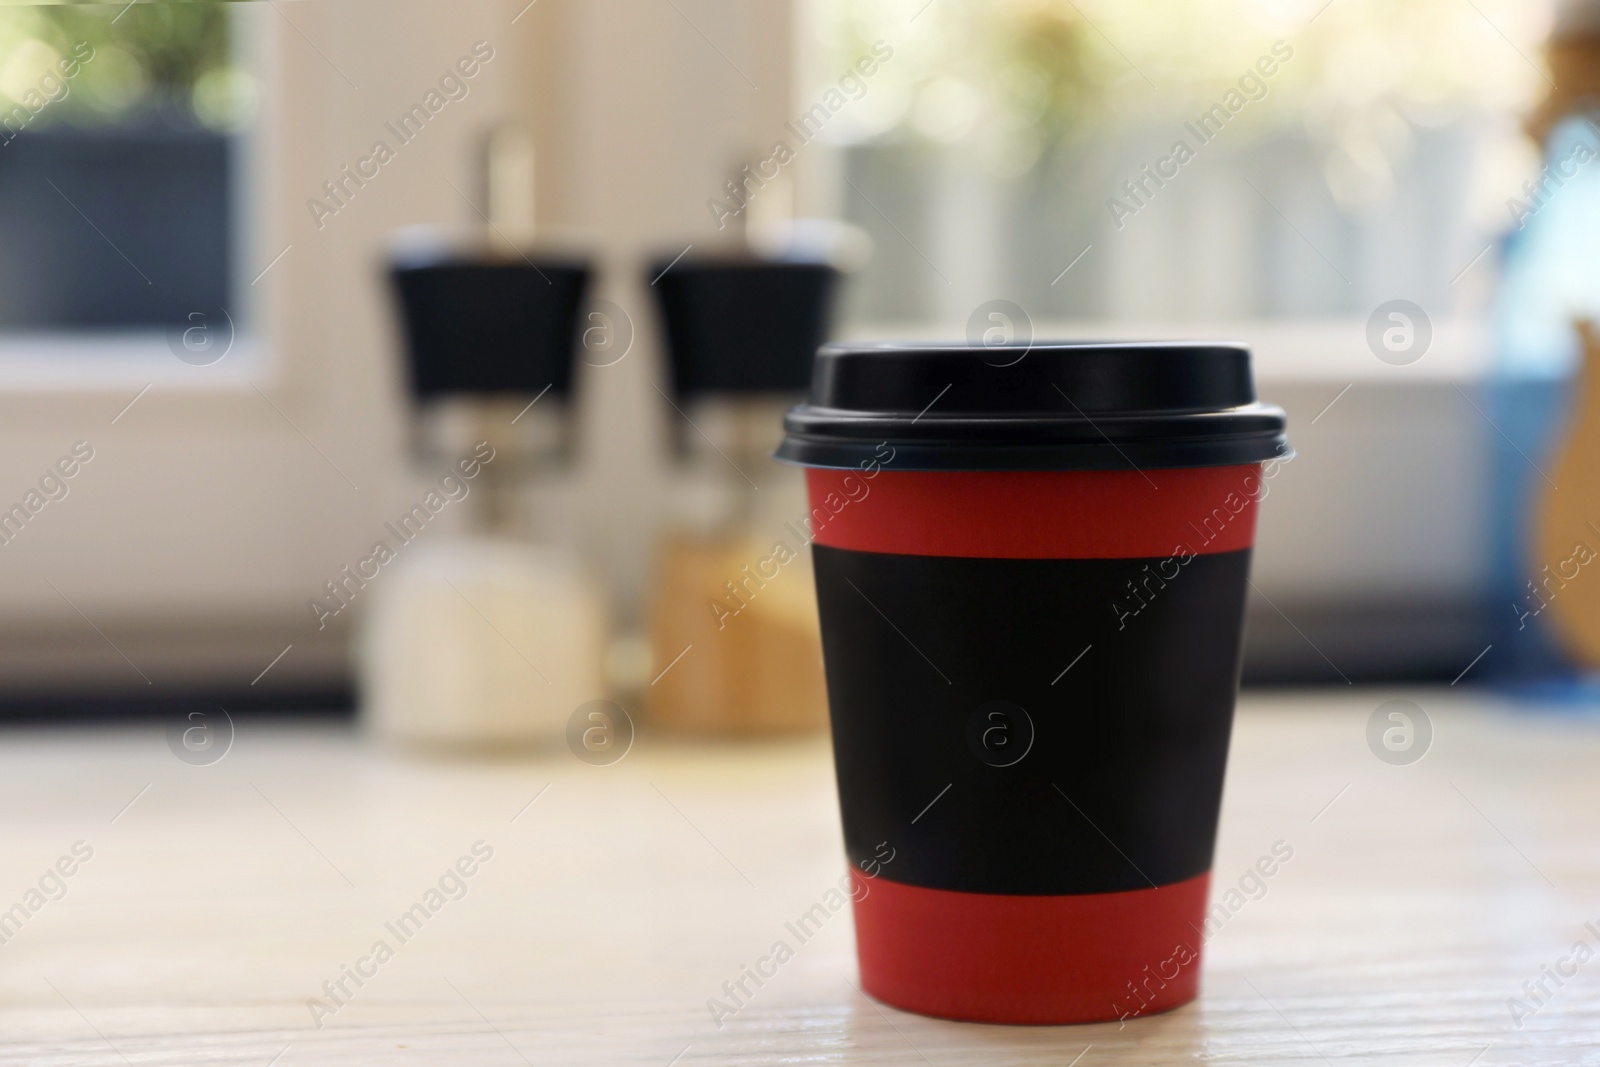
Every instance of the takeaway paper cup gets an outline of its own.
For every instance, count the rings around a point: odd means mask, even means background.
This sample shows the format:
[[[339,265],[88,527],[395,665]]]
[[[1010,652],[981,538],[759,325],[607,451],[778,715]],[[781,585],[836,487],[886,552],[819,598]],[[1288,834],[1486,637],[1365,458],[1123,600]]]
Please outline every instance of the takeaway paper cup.
[[[813,551],[846,851],[855,870],[857,946],[863,989],[893,1006],[940,1017],[1008,1023],[1063,1023],[1125,1018],[1176,1007],[1197,995],[1207,892],[1239,666],[1246,581],[1257,507],[1274,464],[1287,457],[1283,411],[1255,401],[1247,348],[1218,344],[1036,344],[1009,363],[985,349],[935,346],[828,346],[819,353],[810,401],[790,411],[778,457],[808,466]]]

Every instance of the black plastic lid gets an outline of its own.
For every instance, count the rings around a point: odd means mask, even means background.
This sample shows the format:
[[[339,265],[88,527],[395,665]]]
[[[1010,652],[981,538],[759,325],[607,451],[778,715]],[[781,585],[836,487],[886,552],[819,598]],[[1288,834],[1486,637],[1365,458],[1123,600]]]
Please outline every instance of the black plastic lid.
[[[882,456],[877,449],[883,441],[894,447],[894,470],[1085,470],[1219,466],[1282,458],[1288,454],[1283,409],[1256,401],[1248,348],[1242,344],[1199,342],[1099,343],[1037,342],[1025,348],[927,344],[826,345],[815,359],[809,402],[789,410],[777,458],[806,466],[849,468]]]

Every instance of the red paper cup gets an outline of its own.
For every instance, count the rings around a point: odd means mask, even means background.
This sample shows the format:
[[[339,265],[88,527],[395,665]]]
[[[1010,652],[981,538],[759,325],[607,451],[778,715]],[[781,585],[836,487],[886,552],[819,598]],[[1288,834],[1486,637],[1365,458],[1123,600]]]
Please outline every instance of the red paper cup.
[[[1175,1007],[1196,996],[1209,876],[1238,672],[1247,575],[1257,504],[1286,449],[1282,411],[1255,402],[1246,349],[1221,345],[1037,345],[1001,367],[991,351],[932,347],[825,348],[819,356],[811,401],[790,413],[780,457],[807,465],[812,539],[846,851],[855,869],[857,947],[864,990],[896,1007],[942,1017],[1004,1023],[1064,1023],[1126,1018]]]

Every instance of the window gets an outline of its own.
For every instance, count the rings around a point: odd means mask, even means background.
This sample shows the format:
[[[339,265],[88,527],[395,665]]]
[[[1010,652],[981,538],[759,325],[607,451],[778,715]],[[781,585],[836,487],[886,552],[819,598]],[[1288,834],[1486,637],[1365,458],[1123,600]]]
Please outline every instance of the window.
[[[1551,20],[1551,4],[1425,0],[1404,4],[1327,0],[1143,0],[1135,5],[1074,0],[816,0],[824,86],[880,40],[894,51],[821,134],[841,145],[840,210],[874,237],[875,255],[851,291],[847,322],[961,321],[983,301],[1001,296],[1018,302],[1035,318],[1174,320],[1362,316],[1397,296],[1457,314],[1474,311],[1488,281],[1466,268],[1513,220],[1505,207],[1537,165],[1518,122],[1548,88],[1538,49]]]
[[[167,3],[118,6],[78,5],[0,8],[0,330],[10,334],[44,331],[124,331],[174,327],[198,310],[229,306],[236,290],[233,162],[236,138],[254,110],[255,82],[231,58],[229,5],[209,3]]]

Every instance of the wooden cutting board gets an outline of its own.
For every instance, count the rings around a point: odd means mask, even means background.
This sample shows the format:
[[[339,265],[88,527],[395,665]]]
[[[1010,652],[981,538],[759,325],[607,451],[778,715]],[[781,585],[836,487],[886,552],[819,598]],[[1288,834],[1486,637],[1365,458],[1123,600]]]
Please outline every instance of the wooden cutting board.
[[[1523,586],[1523,597],[1513,608],[1526,625],[1536,616],[1547,621],[1569,653],[1584,666],[1600,668],[1600,329],[1591,321],[1577,323],[1582,352],[1581,364],[1573,382],[1573,405],[1566,433],[1539,481],[1532,542],[1533,557],[1529,562],[1530,584]]]

